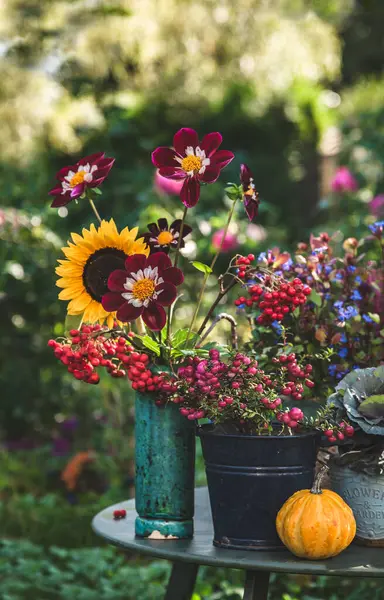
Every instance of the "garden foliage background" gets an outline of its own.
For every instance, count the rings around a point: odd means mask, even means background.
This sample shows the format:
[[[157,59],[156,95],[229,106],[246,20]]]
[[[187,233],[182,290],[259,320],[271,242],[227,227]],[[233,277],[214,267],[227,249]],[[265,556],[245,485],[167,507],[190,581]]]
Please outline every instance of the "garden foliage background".
[[[68,211],[49,208],[48,192],[58,169],[89,153],[104,151],[117,159],[98,204],[103,217],[113,215],[119,226],[140,224],[142,229],[162,211],[175,218],[181,214],[180,201],[155,189],[150,153],[157,145],[168,145],[179,126],[195,127],[201,134],[219,130],[236,158],[220,179],[237,181],[240,162],[247,162],[254,172],[262,203],[258,222],[250,227],[241,213],[233,233],[239,250],[256,253],[276,245],[289,250],[313,231],[341,232],[357,238],[374,219],[368,210],[371,199],[384,191],[383,169],[384,145],[383,3],[377,0],[6,0],[0,4],[0,247],[1,265],[0,288],[0,533],[3,537],[0,558],[0,596],[8,600],[58,598],[133,598],[143,600],[160,598],[168,570],[164,563],[144,563],[102,547],[90,530],[90,518],[100,507],[132,495],[132,398],[126,385],[106,379],[95,388],[68,378],[45,345],[48,338],[62,334],[66,305],[57,300],[54,266],[68,233],[92,222],[87,206],[70,204]],[[299,577],[274,580],[271,597],[285,600],[326,598],[380,598],[384,588],[375,582],[319,581]],[[226,202],[220,183],[203,189],[198,222],[191,211],[195,234],[188,248],[189,256],[208,263],[213,234],[224,225]],[[200,579],[194,599],[241,598],[241,575],[235,572],[216,573],[208,568]],[[77,451],[94,450],[97,458],[85,468],[74,490],[67,490],[59,477],[65,465]],[[358,179],[357,194],[331,195],[330,182],[337,164],[347,165]],[[179,317],[181,322],[190,316],[198,275],[190,273]]]

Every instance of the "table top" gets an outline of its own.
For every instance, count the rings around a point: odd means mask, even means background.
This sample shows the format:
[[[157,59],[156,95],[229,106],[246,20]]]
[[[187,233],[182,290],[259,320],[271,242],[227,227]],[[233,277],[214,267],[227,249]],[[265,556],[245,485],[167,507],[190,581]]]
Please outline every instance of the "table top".
[[[134,500],[125,501],[105,509],[93,518],[92,527],[96,533],[112,544],[137,553],[170,560],[241,569],[293,573],[301,573],[317,575],[335,575],[369,577],[384,577],[384,548],[367,548],[353,544],[338,556],[327,560],[309,561],[297,558],[288,551],[248,551],[223,549],[214,547],[212,543],[213,529],[207,488],[196,488],[195,534],[192,540],[158,540],[135,537],[134,526],[136,515]],[[126,518],[121,520],[113,520],[113,510],[123,508],[128,512]]]

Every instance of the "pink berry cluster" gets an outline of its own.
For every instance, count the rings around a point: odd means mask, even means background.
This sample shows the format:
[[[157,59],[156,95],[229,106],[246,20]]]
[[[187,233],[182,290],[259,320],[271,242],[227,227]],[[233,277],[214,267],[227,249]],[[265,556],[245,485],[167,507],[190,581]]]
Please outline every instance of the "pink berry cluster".
[[[354,427],[343,421],[337,424],[339,425],[332,427],[330,427],[323,432],[328,439],[328,441],[334,443],[338,441],[343,441],[347,437],[353,437],[355,432]]]
[[[303,284],[299,278],[295,278],[292,282],[288,282],[281,278],[271,278],[268,274],[263,280],[261,284],[256,284],[249,286],[248,291],[250,295],[248,299],[243,296],[234,301],[236,306],[245,305],[249,307],[255,305],[260,309],[261,313],[257,318],[257,323],[266,325],[275,322],[281,322],[287,314],[292,313],[297,307],[306,303],[308,297],[311,293],[311,288]]]
[[[304,414],[299,408],[295,407],[286,412],[278,412],[277,417],[278,421],[288,426],[289,428],[294,429],[298,427],[300,422],[304,419]]]
[[[299,365],[297,357],[295,353],[291,353],[287,355],[283,354],[272,358],[272,363],[281,365],[281,370],[286,380],[285,386],[280,389],[280,393],[287,396],[291,396],[296,400],[301,400],[303,397],[304,389],[303,384],[308,388],[313,388],[315,385],[314,381],[310,378],[313,368],[311,364],[307,364],[304,366]]]
[[[163,380],[161,376],[152,374],[148,367],[149,359],[148,354],[136,352],[130,342],[116,331],[112,336],[108,328],[96,325],[82,325],[80,329],[74,329],[69,332],[69,337],[58,341],[52,339],[48,341],[48,346],[52,348],[55,356],[67,367],[68,372],[72,374],[74,378],[90,384],[97,384],[100,380],[99,369],[105,368],[108,374],[115,378],[128,377],[134,389],[142,392],[151,391],[157,391],[161,386]]]
[[[178,379],[170,386],[178,391],[170,394],[172,401],[180,406],[180,413],[190,420],[201,419],[207,417],[217,422],[222,421],[230,421],[242,423],[249,419],[257,420],[261,428],[268,428],[271,421],[279,421],[285,426],[296,428],[303,417],[302,411],[298,408],[292,409],[286,415],[283,409],[283,401],[279,396],[280,390],[286,390],[288,384],[286,380],[289,372],[287,367],[279,365],[276,375],[266,375],[264,371],[259,368],[257,362],[254,358],[241,353],[234,354],[224,361],[218,349],[210,349],[208,358],[190,357],[184,366],[180,367],[178,371]],[[294,386],[294,392],[300,400],[302,396]]]

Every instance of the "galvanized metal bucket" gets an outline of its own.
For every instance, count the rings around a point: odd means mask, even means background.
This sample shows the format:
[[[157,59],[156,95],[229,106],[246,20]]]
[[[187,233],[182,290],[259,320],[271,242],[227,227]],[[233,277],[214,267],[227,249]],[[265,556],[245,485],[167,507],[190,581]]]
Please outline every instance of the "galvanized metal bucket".
[[[341,467],[333,463],[330,470],[330,478],[332,490],[339,494],[351,508],[355,517],[357,528],[355,541],[363,545],[372,546],[384,546],[384,475],[377,476],[356,472],[346,467]]]
[[[195,431],[194,424],[181,415],[177,406],[171,403],[163,407],[156,406],[153,395],[137,393],[135,407],[135,447],[136,467],[135,480],[136,510],[138,514],[135,524],[136,536],[147,537],[154,533],[155,536],[173,536],[179,538],[191,538],[193,533],[194,499]]]
[[[213,545],[225,548],[250,549],[281,549],[283,545],[276,532],[275,523],[277,514],[284,502],[297,490],[311,488],[313,482],[316,459],[318,435],[315,431],[307,434],[288,436],[268,436],[236,435],[217,433],[209,426],[203,426],[199,431],[205,462],[214,529]]]

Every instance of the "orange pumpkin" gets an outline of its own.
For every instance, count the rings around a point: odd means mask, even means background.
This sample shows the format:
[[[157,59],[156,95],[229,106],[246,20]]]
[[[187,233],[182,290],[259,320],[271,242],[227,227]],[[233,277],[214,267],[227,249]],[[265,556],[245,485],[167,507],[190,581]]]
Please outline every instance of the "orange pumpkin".
[[[321,480],[328,467],[323,467],[317,475],[312,489],[301,490],[292,495],[284,504],[277,515],[276,526],[279,537],[287,548],[298,557],[315,560],[329,558],[337,555],[350,545],[356,533],[356,523],[351,509],[337,493],[327,489],[321,490]]]

